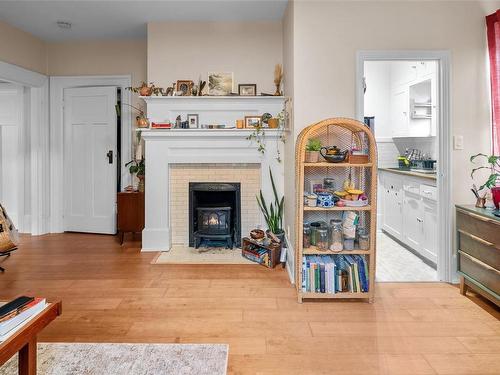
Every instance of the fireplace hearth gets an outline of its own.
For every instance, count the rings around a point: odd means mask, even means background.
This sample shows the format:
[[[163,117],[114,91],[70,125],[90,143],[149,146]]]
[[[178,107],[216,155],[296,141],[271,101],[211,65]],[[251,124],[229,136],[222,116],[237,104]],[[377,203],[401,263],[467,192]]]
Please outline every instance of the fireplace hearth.
[[[241,222],[240,211],[241,207],[240,184],[236,183],[199,182],[195,183],[189,183],[189,246],[199,248],[201,244],[208,246],[220,246],[222,242],[229,248],[233,248],[234,245],[241,246]]]

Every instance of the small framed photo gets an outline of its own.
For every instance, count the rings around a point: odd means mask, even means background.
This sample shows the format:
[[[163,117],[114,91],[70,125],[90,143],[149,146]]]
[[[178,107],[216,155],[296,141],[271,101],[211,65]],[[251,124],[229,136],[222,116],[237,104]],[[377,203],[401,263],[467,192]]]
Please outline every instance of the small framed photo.
[[[176,87],[177,91],[181,91],[182,92],[182,96],[188,96],[192,95],[192,89],[194,82],[190,80],[178,80],[176,84]]]
[[[262,125],[260,116],[245,116],[245,128],[254,128],[259,127]]]
[[[189,129],[195,129],[199,127],[199,118],[198,114],[187,114],[187,118]]]
[[[241,96],[256,96],[257,94],[257,85],[255,84],[239,84],[238,87],[238,94]]]
[[[310,181],[309,192],[311,193],[315,193],[319,190],[322,190],[323,188],[323,180],[319,180],[311,179]]]

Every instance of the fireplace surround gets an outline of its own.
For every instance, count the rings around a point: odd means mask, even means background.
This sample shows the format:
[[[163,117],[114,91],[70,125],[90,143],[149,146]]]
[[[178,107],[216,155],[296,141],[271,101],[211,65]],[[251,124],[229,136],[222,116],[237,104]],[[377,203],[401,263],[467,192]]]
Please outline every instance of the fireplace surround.
[[[216,182],[189,182],[189,246],[198,248],[203,240],[209,245],[213,243],[218,244],[214,241],[224,241],[229,248],[237,247],[241,247],[241,194],[240,183]]]

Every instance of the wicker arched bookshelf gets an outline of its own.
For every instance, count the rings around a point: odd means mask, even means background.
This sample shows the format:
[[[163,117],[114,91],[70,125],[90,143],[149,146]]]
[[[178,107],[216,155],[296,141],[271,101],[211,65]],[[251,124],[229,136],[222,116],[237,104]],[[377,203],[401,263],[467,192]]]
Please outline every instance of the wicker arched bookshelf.
[[[344,118],[327,119],[307,127],[299,134],[296,144],[296,187],[297,197],[296,206],[298,210],[296,217],[295,268],[296,284],[299,303],[306,299],[362,299],[372,302],[374,297],[375,281],[377,185],[377,157],[376,142],[372,132],[366,125],[356,120]],[[308,290],[305,286],[303,270],[311,256],[321,257],[327,255],[332,259],[338,260],[337,255],[360,255],[365,262],[368,269],[368,291],[356,291],[328,293]],[[330,250],[322,251],[314,246],[303,248],[303,226],[304,222],[322,221],[328,223],[330,219],[342,217],[348,211],[358,212],[359,222],[369,234],[369,249],[360,251],[359,246],[355,246],[353,250],[344,250],[337,252]],[[333,178],[337,187],[341,188],[344,181],[348,178],[353,181],[357,188],[364,191],[368,199],[368,204],[361,207],[340,207],[336,206],[328,208],[306,206],[304,196],[313,182],[320,180],[326,177]],[[319,139],[323,146],[336,146],[342,150],[351,149],[353,144],[362,149],[368,154],[368,159],[358,163],[351,155],[346,161],[339,163],[330,163],[320,157],[321,161],[314,163],[305,162],[306,145],[310,139]]]

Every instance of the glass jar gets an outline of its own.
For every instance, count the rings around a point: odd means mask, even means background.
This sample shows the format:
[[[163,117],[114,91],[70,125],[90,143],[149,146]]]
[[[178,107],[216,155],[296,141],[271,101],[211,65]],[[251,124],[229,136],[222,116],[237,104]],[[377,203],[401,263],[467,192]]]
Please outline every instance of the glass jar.
[[[343,239],[342,220],[338,219],[331,219],[330,222],[330,228],[329,249],[332,251],[342,251],[343,249]]]
[[[319,251],[327,251],[328,249],[328,230],[325,228],[318,228],[316,234],[316,246]]]
[[[316,235],[317,231],[320,226],[320,223],[318,222],[312,222],[310,225],[311,229],[310,238],[310,245],[315,246],[316,246]]]
[[[370,245],[369,234],[367,233],[360,233],[358,238],[359,246],[360,250],[369,250]]]
[[[303,227],[303,248],[305,249],[310,247],[311,243],[311,227],[309,223],[308,222],[304,222]]]
[[[324,189],[328,191],[333,193],[335,190],[335,180],[332,178],[327,178],[329,177],[325,178],[324,177],[323,185]]]

